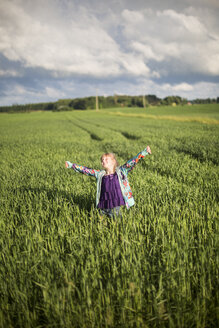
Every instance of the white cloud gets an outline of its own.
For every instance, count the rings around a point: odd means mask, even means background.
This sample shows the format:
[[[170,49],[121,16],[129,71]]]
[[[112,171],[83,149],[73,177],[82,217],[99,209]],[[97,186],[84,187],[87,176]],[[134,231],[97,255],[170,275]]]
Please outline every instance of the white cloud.
[[[113,94],[115,89],[120,93],[141,94],[145,86],[145,94],[156,94],[161,97],[176,93],[189,98],[200,97],[217,96],[218,83],[189,84],[188,81],[196,81],[202,76],[204,80],[215,81],[219,74],[219,34],[218,5],[216,0],[188,0],[184,1],[162,0],[162,2],[150,0],[145,1],[117,0],[102,1],[94,0],[73,1],[65,0],[0,0],[0,93],[5,93],[0,102],[25,102],[55,100],[62,97],[73,97],[91,95],[95,95],[97,86],[100,94]],[[175,83],[170,83],[169,76]],[[206,89],[200,91],[201,86]]]
[[[56,86],[46,86],[42,85],[38,88],[36,88],[26,87],[18,83],[14,83],[6,88],[4,91],[4,95],[1,96],[0,106],[2,106],[10,104],[22,104],[38,102],[56,101],[57,99],[68,97],[69,95],[67,91],[65,90],[70,91],[69,89],[63,89],[64,86],[60,85],[60,83],[57,83]]]
[[[131,11],[127,9],[124,9],[122,13],[122,16],[126,21],[131,22],[132,22],[133,25],[139,25],[139,23],[144,23],[144,17],[143,13],[136,11]]]
[[[189,91],[191,91],[195,88],[193,86],[187,83],[182,83],[174,85],[168,84],[170,83],[166,83],[161,86],[161,89],[167,91],[171,93],[176,91],[179,92],[184,91],[182,92],[187,91],[185,92]]]
[[[58,99],[60,98],[65,97],[66,93],[65,95],[65,92],[64,92],[59,89],[51,87],[46,87],[45,90],[45,94],[48,95],[49,98],[52,99]]]
[[[10,60],[22,62],[25,67],[39,67],[50,71],[57,76],[62,76],[72,74],[99,77],[115,77],[125,74],[155,76],[155,72],[150,72],[150,61],[165,62],[173,59],[179,62],[177,70],[214,75],[219,75],[219,32],[207,29],[206,21],[195,15],[195,11],[192,6],[182,12],[178,12],[173,9],[159,10],[144,7],[142,11],[124,9],[121,13],[110,10],[108,14],[104,15],[105,20],[97,15],[82,4],[78,6],[71,2],[63,1],[64,7],[58,1],[36,2],[19,0],[21,1],[2,1],[0,5],[0,51]],[[122,28],[116,38],[116,26]],[[156,71],[158,77],[164,73]],[[125,50],[123,50],[119,43],[124,44]],[[167,73],[164,68],[163,72]]]
[[[156,94],[162,98],[168,95],[176,95],[189,99],[202,98],[216,98],[218,93],[218,84],[216,83],[204,82],[199,82],[192,85],[187,83],[183,83],[177,84],[172,85],[168,83],[166,83],[159,85],[153,86],[156,87]]]
[[[137,59],[135,60],[133,60],[133,55],[123,55],[121,59],[123,66],[124,67],[126,72],[130,73],[137,76],[142,75],[149,75],[150,71],[150,69],[146,66],[144,62],[139,56],[135,58]]]
[[[141,56],[136,56],[122,52],[119,46],[113,39],[101,26],[98,20],[87,11],[86,8],[80,7],[73,11],[67,18],[62,16],[57,7],[56,18],[52,17],[50,21],[46,21],[44,17],[29,14],[25,6],[19,6],[18,3],[9,1],[0,5],[1,18],[0,29],[2,36],[0,40],[0,50],[9,60],[20,61],[27,67],[40,67],[55,72],[56,75],[63,74],[89,75],[98,77],[111,76],[117,76],[125,73],[137,75],[148,73],[149,69],[144,63]]]
[[[170,10],[165,10],[162,12],[157,11],[157,17],[165,20],[168,19],[169,21],[170,31],[171,29],[172,31],[172,38],[182,38],[186,37],[186,39],[189,37],[193,39],[197,37],[200,37],[207,34],[207,30],[197,17],[180,13],[177,13],[176,11],[169,9]],[[173,30],[172,30],[172,27],[176,27]]]
[[[187,83],[181,83],[177,85],[175,85],[171,88],[175,91],[191,91],[193,90],[193,86]]]
[[[22,76],[20,73],[15,70],[7,69],[5,70],[1,70],[0,68],[0,77],[17,77]]]
[[[164,56],[162,55],[156,54],[150,45],[144,44],[140,42],[135,41],[131,43],[131,47],[138,52],[142,53],[145,57],[146,62],[147,61],[151,59],[158,61],[162,61],[164,58]]]
[[[143,10],[141,13],[141,19],[137,21],[131,18],[138,16],[138,12],[125,10],[123,13],[123,31],[127,41],[131,39],[130,48],[137,52],[142,54],[147,62],[151,59],[160,62],[164,62],[174,60],[178,61],[178,71],[193,73],[202,73],[212,75],[219,75],[219,34],[215,31],[209,31],[205,25],[205,20],[190,14],[182,13],[178,13],[172,9],[160,11],[152,10]]]

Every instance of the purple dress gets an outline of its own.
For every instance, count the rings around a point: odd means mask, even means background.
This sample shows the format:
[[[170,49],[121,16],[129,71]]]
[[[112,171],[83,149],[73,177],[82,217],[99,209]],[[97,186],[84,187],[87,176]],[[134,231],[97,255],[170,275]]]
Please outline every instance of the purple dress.
[[[117,173],[115,172],[114,174],[106,175],[102,177],[101,191],[100,198],[98,206],[101,209],[111,209],[118,206],[125,205],[125,202],[123,198],[119,182]]]

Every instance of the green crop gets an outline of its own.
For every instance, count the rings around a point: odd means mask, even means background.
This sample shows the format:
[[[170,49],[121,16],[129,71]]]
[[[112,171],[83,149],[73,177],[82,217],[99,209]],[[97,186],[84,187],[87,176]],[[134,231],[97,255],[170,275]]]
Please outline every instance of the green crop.
[[[217,327],[218,317],[218,215],[219,107],[213,105],[175,108],[113,109],[98,111],[78,111],[57,113],[43,112],[20,114],[1,114],[0,127],[1,204],[0,209],[0,327],[125,327]],[[121,217],[114,220],[101,219],[95,207],[96,180],[64,168],[66,160],[100,170],[100,156],[105,152],[115,152],[121,165],[148,145],[152,146],[152,154],[139,163],[129,176],[130,184],[137,204],[129,210],[124,209]]]

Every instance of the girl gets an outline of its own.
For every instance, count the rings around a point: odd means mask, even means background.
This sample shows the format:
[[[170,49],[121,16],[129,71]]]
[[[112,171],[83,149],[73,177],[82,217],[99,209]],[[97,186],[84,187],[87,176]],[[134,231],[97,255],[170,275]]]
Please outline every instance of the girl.
[[[77,172],[82,173],[86,175],[96,177],[97,182],[96,205],[102,215],[106,215],[109,217],[113,217],[120,214],[120,207],[125,205],[128,209],[134,205],[134,200],[128,180],[128,174],[140,160],[144,158],[146,155],[151,154],[151,150],[148,145],[147,148],[137,154],[136,156],[129,160],[123,165],[119,166],[114,154],[110,153],[103,154],[101,157],[101,163],[104,170],[96,170],[92,169],[66,161],[65,164],[66,168],[72,168]]]

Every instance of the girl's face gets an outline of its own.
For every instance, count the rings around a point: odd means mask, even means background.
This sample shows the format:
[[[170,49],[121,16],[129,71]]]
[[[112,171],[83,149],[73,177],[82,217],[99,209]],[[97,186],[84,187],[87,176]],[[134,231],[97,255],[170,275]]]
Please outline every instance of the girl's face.
[[[104,169],[113,169],[115,166],[115,160],[110,156],[103,156],[101,162],[102,165]]]

